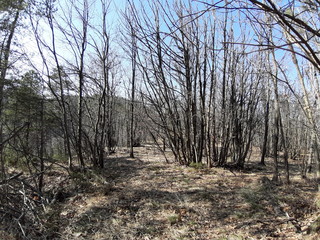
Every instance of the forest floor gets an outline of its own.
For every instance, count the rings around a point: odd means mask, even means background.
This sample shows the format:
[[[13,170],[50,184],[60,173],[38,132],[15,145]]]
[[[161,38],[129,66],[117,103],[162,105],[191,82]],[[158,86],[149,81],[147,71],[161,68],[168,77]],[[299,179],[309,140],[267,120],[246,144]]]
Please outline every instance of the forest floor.
[[[317,205],[319,198],[316,189],[316,184],[310,180],[301,180],[298,165],[291,161],[292,168],[291,185],[275,185],[270,181],[272,174],[272,164],[270,158],[266,167],[258,165],[258,157],[248,163],[246,170],[241,172],[218,168],[208,169],[200,166],[192,167],[181,166],[175,163],[166,163],[164,157],[155,150],[144,148],[136,148],[135,159],[128,158],[128,153],[120,152],[105,161],[105,169],[100,174],[91,169],[85,173],[73,173],[71,178],[63,175],[58,171],[54,172],[46,179],[48,188],[59,187],[61,195],[57,202],[48,206],[42,218],[46,234],[43,239],[108,239],[131,240],[142,239],[146,240],[165,239],[228,239],[232,240],[253,239],[320,239],[312,224],[319,217]]]

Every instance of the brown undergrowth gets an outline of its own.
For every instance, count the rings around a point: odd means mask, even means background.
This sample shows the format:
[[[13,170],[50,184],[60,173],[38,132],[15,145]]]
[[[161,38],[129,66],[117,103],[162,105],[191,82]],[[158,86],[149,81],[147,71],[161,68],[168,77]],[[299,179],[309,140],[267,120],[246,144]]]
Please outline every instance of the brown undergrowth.
[[[174,163],[166,164],[163,156],[159,153],[141,148],[136,148],[136,159],[127,158],[125,153],[120,153],[106,160],[103,172],[89,170],[85,173],[75,173],[69,178],[56,174],[47,179],[47,185],[53,184],[61,189],[61,200],[47,206],[46,210],[41,217],[43,221],[44,239],[151,239],[222,239],[319,239],[317,226],[312,227],[317,220],[318,214],[316,184],[312,181],[300,180],[297,172],[293,172],[291,185],[275,185],[271,180],[272,166],[261,167],[252,160],[248,166],[248,170],[240,172],[232,172],[226,169],[217,168],[207,169],[200,166],[188,167],[180,166]]]

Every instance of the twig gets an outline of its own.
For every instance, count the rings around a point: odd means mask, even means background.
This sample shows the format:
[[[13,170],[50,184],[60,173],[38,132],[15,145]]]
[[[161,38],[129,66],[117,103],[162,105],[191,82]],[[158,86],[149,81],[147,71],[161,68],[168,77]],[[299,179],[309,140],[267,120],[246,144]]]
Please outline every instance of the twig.
[[[16,178],[16,180],[21,182],[23,185],[24,186],[28,187],[30,189],[34,192],[35,192],[41,196],[42,195],[41,192],[37,191],[39,190],[37,189],[28,183],[24,180],[19,178]]]
[[[1,181],[0,184],[1,185],[8,183],[8,182],[21,176],[22,174],[23,176],[23,172],[21,172],[17,174],[12,176],[9,178]]]
[[[7,142],[9,141],[19,133],[24,128],[30,124],[31,123],[27,122],[25,123],[24,124],[24,125],[17,129],[15,129],[11,136],[10,136],[2,142],[1,141],[0,146],[2,146]]]
[[[24,215],[24,213],[22,213],[18,219],[16,219],[17,222],[20,228],[23,235],[26,239],[28,239],[22,226],[20,222],[20,220]]]

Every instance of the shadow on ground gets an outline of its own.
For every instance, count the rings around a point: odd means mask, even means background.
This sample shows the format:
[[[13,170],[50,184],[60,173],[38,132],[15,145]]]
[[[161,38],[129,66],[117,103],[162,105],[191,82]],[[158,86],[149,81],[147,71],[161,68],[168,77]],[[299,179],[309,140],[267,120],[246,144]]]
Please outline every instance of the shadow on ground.
[[[79,239],[225,239],[220,237],[240,236],[236,239],[257,238],[283,238],[295,236],[299,239],[303,226],[303,221],[305,215],[315,210],[310,196],[315,193],[309,190],[307,196],[304,191],[299,191],[293,186],[276,186],[271,181],[261,182],[260,178],[270,173],[270,168],[255,170],[250,172],[234,173],[222,169],[209,171],[192,169],[172,164],[169,166],[162,163],[122,157],[107,159],[105,173],[107,181],[115,182],[112,190],[72,220],[69,225],[72,233],[65,239],[72,239],[75,235]],[[279,232],[279,228],[284,228],[287,232]]]

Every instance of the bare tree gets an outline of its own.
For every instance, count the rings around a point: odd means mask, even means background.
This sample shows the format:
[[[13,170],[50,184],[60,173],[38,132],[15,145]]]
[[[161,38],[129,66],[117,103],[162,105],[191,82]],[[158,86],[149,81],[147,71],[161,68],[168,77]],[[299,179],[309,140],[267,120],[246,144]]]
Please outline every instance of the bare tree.
[[[110,81],[110,72],[114,64],[110,47],[110,36],[107,30],[107,17],[109,6],[109,1],[100,0],[102,14],[101,23],[101,28],[95,27],[92,26],[95,34],[92,40],[92,44],[95,51],[94,64],[100,67],[93,72],[91,78],[93,86],[96,86],[97,90],[94,94],[94,98],[98,98],[98,107],[93,109],[94,110],[87,109],[90,119],[96,122],[91,124],[94,126],[94,135],[92,143],[92,152],[94,165],[104,168],[104,157],[105,149],[107,146],[110,153],[110,143],[112,140],[111,132],[112,122],[112,88],[112,84]]]
[[[62,66],[60,57],[58,52],[56,35],[57,35],[56,27],[56,23],[54,19],[55,10],[54,1],[46,1],[46,10],[43,14],[48,25],[51,39],[51,43],[47,43],[41,36],[40,23],[41,19],[38,19],[34,16],[29,14],[29,18],[34,36],[36,41],[39,52],[46,70],[46,75],[48,78],[48,86],[51,92],[58,103],[62,116],[62,124],[66,153],[68,157],[68,162],[70,170],[73,165],[72,159],[71,142],[70,122],[70,118],[68,114],[67,102],[66,97],[66,72]],[[51,54],[54,61],[55,70],[51,70],[50,61],[48,56],[47,58],[47,51]]]
[[[67,9],[63,11],[63,15],[61,20],[66,24],[67,29],[62,30],[62,25],[60,28],[66,39],[74,55],[75,59],[75,64],[71,67],[78,79],[78,100],[77,133],[76,146],[78,159],[80,164],[83,169],[85,166],[83,151],[83,137],[84,129],[83,125],[84,113],[84,97],[85,75],[85,54],[87,49],[88,41],[89,15],[89,2],[86,0],[82,4],[78,4],[74,2],[69,2]],[[73,14],[75,14],[79,20],[79,26],[76,25],[73,19]]]
[[[134,149],[133,149],[136,140],[135,137],[134,124],[135,126],[135,111],[134,111],[136,95],[136,87],[137,65],[137,52],[138,48],[137,43],[137,38],[136,34],[137,28],[134,17],[137,13],[135,5],[129,1],[127,7],[125,11],[122,15],[124,19],[123,26],[126,32],[123,33],[124,40],[123,41],[123,48],[127,55],[128,54],[131,67],[131,91],[130,95],[131,100],[130,107],[130,157],[134,159]]]

